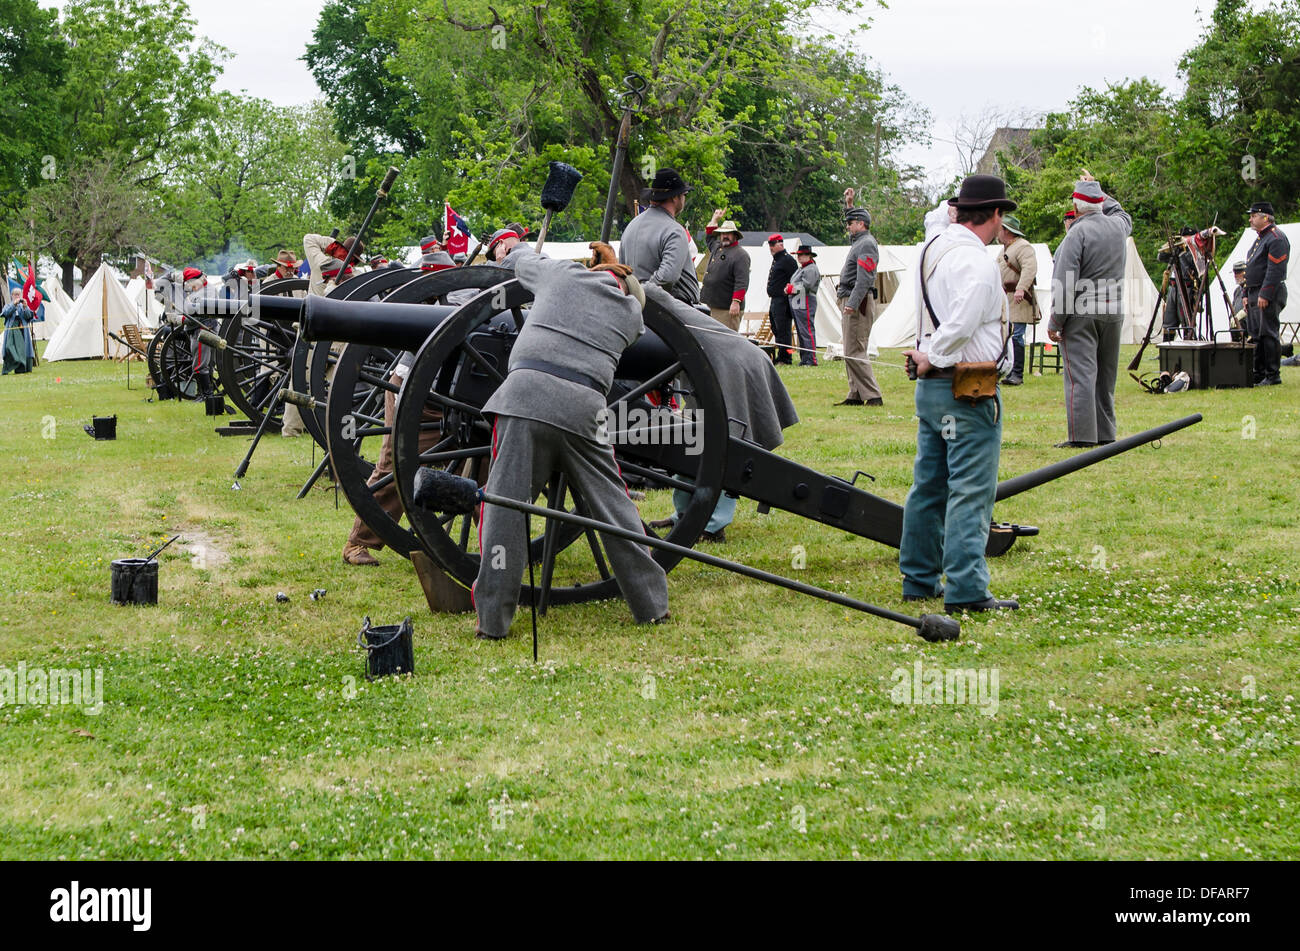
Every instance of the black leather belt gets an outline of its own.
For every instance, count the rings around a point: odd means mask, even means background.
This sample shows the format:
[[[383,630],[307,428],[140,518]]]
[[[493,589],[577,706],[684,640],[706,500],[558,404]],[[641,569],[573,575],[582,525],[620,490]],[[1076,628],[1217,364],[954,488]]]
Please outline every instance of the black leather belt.
[[[603,396],[607,395],[607,389],[594,378],[575,370],[545,361],[532,359],[515,359],[510,368],[511,372],[522,369],[541,372],[571,382],[584,386],[595,391]]]
[[[950,379],[954,377],[955,368],[951,367],[942,368],[932,367],[921,379]]]

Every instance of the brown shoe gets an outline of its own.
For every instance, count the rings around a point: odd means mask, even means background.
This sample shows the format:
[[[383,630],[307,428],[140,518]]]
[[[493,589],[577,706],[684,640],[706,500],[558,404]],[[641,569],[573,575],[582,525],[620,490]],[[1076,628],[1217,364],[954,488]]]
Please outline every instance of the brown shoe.
[[[376,566],[381,563],[377,560],[367,547],[356,545],[349,545],[344,548],[342,556],[344,563],[356,566]]]

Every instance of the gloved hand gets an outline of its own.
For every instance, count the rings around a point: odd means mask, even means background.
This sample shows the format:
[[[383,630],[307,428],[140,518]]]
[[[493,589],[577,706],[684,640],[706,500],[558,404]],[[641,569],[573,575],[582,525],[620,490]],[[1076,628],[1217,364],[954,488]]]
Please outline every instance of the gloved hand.
[[[632,267],[618,262],[616,253],[609,244],[598,241],[588,243],[593,252],[592,256],[587,265],[589,270],[604,269],[622,278],[632,273]]]

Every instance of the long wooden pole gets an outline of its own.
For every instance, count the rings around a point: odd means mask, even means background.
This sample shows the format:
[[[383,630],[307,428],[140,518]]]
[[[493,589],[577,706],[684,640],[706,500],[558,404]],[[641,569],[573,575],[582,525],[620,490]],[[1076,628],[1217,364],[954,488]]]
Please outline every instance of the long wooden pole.
[[[103,279],[101,283],[101,320],[103,339],[103,359],[109,359],[107,324],[108,322],[107,305],[107,275],[103,273],[103,263],[101,262],[100,274]]]

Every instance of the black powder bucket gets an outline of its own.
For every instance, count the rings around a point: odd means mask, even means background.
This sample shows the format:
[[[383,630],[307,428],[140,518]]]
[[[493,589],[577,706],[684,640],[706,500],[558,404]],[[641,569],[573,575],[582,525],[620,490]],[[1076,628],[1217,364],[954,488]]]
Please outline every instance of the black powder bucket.
[[[224,416],[226,411],[226,407],[223,395],[213,395],[205,398],[205,414],[208,416]]]
[[[151,559],[127,558],[113,561],[111,565],[111,599],[114,604],[125,605],[156,605],[158,598],[158,562]]]
[[[370,619],[367,615],[363,621],[363,626],[358,635],[358,645],[367,651],[366,678],[371,681],[384,676],[414,672],[413,633],[411,618],[407,616],[402,623],[397,625],[372,626]]]
[[[117,419],[116,415],[109,417],[92,417],[92,424],[83,429],[96,440],[115,440]]]

